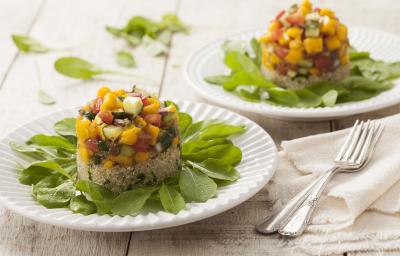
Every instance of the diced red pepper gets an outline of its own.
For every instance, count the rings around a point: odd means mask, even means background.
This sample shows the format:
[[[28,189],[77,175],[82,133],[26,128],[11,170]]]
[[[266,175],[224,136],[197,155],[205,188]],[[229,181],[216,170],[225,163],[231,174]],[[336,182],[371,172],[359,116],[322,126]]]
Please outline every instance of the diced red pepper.
[[[288,64],[281,62],[283,63],[278,63],[276,66],[276,70],[277,70],[279,74],[284,75],[282,76],[286,75],[290,67]]]
[[[99,151],[97,141],[96,139],[89,139],[85,141],[85,145],[87,149],[94,153],[97,153]]]
[[[97,98],[91,102],[89,106],[92,112],[96,114],[99,113],[101,106],[103,102],[103,98],[101,97],[99,97]]]
[[[287,22],[293,25],[304,26],[305,22],[304,18],[300,12],[297,12],[287,17],[286,20]]]
[[[146,122],[151,123],[151,124],[156,126],[159,127],[161,126],[162,116],[159,114],[150,114],[146,115],[144,119],[145,119]]]
[[[275,54],[282,59],[286,59],[285,58],[289,52],[290,51],[286,48],[280,46],[276,46],[274,50]]]
[[[281,10],[275,18],[276,22],[277,21],[285,14],[285,10]]]
[[[320,70],[324,70],[328,68],[331,64],[331,61],[329,57],[324,55],[318,55],[314,57],[314,64],[316,68]]]
[[[144,107],[145,106],[152,104],[148,101],[148,99],[144,97],[143,97],[141,99]]]
[[[114,116],[113,118],[112,112],[108,110],[103,110],[105,111],[102,111],[98,114],[100,118],[101,118],[104,123],[108,124],[112,124],[113,122]]]
[[[279,40],[279,39],[282,35],[283,34],[283,30],[281,29],[277,29],[275,30],[269,33],[271,33],[271,42],[275,42]]]

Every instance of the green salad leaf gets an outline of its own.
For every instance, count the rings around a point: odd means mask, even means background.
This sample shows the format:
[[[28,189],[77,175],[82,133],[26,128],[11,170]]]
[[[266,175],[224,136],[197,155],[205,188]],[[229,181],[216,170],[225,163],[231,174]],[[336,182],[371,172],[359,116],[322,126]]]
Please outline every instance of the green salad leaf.
[[[253,102],[265,102],[274,105],[289,107],[307,108],[330,107],[340,103],[363,100],[373,97],[384,91],[393,88],[392,80],[400,77],[400,62],[387,63],[373,59],[368,52],[357,51],[353,48],[350,50],[349,55],[351,62],[351,76],[339,81],[324,81],[313,84],[304,89],[289,89],[281,87],[274,83],[266,80],[261,70],[261,62],[262,56],[260,43],[254,38],[250,42],[236,41],[227,41],[222,46],[224,53],[224,63],[230,70],[229,74],[216,75],[212,75],[204,77],[205,82],[215,85],[222,86],[225,90],[234,94],[246,101]]]
[[[38,41],[34,39],[24,35],[20,35],[12,34],[12,39],[14,43],[18,48],[21,51],[26,53],[30,52],[39,53],[44,53],[49,51],[50,49],[48,48]]]
[[[41,104],[48,105],[52,105],[56,103],[55,99],[46,92],[42,90],[39,90],[38,93],[38,99]]]
[[[37,161],[33,162],[19,172],[18,177],[21,184],[32,185],[32,195],[39,203],[48,208],[68,208],[75,213],[86,215],[96,213],[118,215],[135,215],[144,210],[157,210],[161,207],[167,212],[176,214],[185,208],[186,202],[203,202],[216,195],[218,186],[223,186],[235,181],[239,178],[239,173],[234,166],[241,162],[242,154],[240,149],[233,144],[229,137],[246,132],[246,127],[242,125],[233,125],[214,120],[206,120],[195,122],[188,113],[179,112],[178,130],[182,136],[181,152],[183,161],[181,171],[175,176],[164,180],[161,186],[153,186],[137,187],[118,194],[113,193],[105,187],[88,180],[76,180],[77,176],[75,122],[76,118],[67,118],[60,120],[54,124],[54,129],[58,135],[50,135],[38,134],[33,136],[24,144],[11,142],[10,147],[14,150]],[[167,102],[168,106],[173,105],[179,110],[179,106],[172,102]]]
[[[136,67],[136,62],[133,56],[130,52],[126,51],[118,51],[115,53],[115,57],[117,64],[123,67],[131,68]]]

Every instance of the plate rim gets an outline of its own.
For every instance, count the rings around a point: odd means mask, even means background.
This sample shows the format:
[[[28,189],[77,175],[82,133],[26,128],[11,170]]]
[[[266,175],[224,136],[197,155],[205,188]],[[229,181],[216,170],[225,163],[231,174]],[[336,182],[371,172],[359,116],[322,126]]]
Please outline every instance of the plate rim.
[[[236,110],[243,110],[247,112],[251,112],[278,119],[311,121],[326,120],[370,112],[386,108],[400,103],[400,90],[397,94],[397,97],[392,96],[390,100],[385,100],[378,102],[368,102],[368,100],[374,99],[376,96],[366,100],[342,104],[331,107],[307,108],[293,108],[281,106],[276,106],[265,103],[254,103],[245,101],[237,97],[235,101],[239,101],[240,105],[234,104],[234,101],[230,101],[216,96],[208,90],[204,90],[203,86],[197,85],[196,76],[194,77],[190,74],[199,67],[193,62],[201,55],[204,58],[209,50],[219,47],[224,42],[238,37],[260,33],[266,29],[251,29],[236,33],[227,35],[204,45],[195,51],[185,60],[182,72],[186,81],[199,95],[213,103],[226,108],[232,108]],[[348,31],[356,31],[359,33],[372,33],[384,36],[396,41],[400,44],[400,36],[388,32],[355,25],[350,25]],[[364,106],[356,106],[363,102]],[[256,107],[261,105],[263,107]]]
[[[265,178],[255,186],[244,193],[240,193],[237,198],[232,198],[228,201],[224,203],[219,203],[217,207],[211,208],[206,208],[202,211],[198,212],[191,211],[189,215],[173,221],[169,220],[159,224],[156,222],[141,226],[126,226],[122,225],[118,227],[114,226],[110,227],[99,225],[94,227],[93,223],[83,224],[78,221],[74,222],[60,221],[54,216],[50,218],[46,218],[42,215],[35,214],[31,211],[24,211],[23,207],[15,206],[16,203],[9,200],[0,192],[0,204],[7,209],[22,216],[40,223],[76,230],[102,232],[130,232],[161,229],[184,225],[190,223],[200,221],[222,213],[239,205],[246,201],[262,190],[272,177],[277,169],[279,160],[277,147],[275,142],[269,133],[254,121],[240,114],[222,107],[200,102],[189,101],[176,99],[171,99],[179,104],[193,104],[206,107],[221,109],[225,112],[232,113],[250,123],[259,129],[261,129],[271,145],[269,150],[271,150],[271,157],[268,159],[271,166],[264,176]],[[5,135],[0,138],[0,143],[8,146],[5,142],[9,139],[12,134],[18,130],[30,124],[51,116],[58,115],[62,115],[68,112],[76,111],[77,107],[50,112],[32,119],[16,127]],[[36,204],[46,210],[57,212],[62,212],[66,211],[71,212],[72,216],[80,215],[88,217],[81,214],[73,213],[68,208],[58,208],[50,209],[41,205],[36,202]],[[124,218],[119,216],[113,216],[108,214],[99,216],[96,212],[96,221],[100,218],[106,218],[111,219],[115,217]],[[17,183],[21,186],[28,187],[28,185]],[[136,216],[124,216],[129,217],[133,220]],[[164,214],[171,214],[166,212],[160,211]],[[15,153],[15,157],[21,157]],[[155,213],[146,213],[150,215]],[[0,167],[0,172],[3,170]]]

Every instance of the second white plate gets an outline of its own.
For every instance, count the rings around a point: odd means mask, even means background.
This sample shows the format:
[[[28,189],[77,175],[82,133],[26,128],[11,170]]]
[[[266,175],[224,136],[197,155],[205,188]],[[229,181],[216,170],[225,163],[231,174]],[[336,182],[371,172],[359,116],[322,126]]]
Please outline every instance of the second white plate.
[[[221,86],[212,85],[204,81],[204,77],[212,75],[222,74],[226,74],[228,70],[223,63],[223,57],[221,46],[226,40],[239,41],[250,41],[251,38],[260,36],[264,31],[250,31],[227,37],[208,45],[194,53],[188,60],[185,66],[184,75],[194,89],[204,97],[215,103],[229,108],[261,114],[278,119],[306,120],[315,120],[332,119],[376,110],[391,106],[400,103],[400,81],[396,81],[395,87],[388,91],[384,92],[377,96],[367,100],[337,105],[333,107],[305,108],[294,108],[275,106],[265,103],[255,103],[244,101],[237,96],[224,90]],[[367,51],[371,53],[372,57],[378,59],[386,61],[400,61],[400,38],[394,35],[383,32],[360,28],[351,27],[349,36],[351,45],[361,51]]]

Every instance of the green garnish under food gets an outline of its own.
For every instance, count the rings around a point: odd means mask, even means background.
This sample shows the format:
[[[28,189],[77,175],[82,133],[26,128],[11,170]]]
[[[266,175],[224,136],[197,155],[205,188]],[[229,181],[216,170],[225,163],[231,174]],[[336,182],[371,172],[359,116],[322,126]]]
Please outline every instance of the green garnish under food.
[[[35,160],[31,164],[20,171],[18,175],[20,183],[27,185],[32,185],[32,194],[39,203],[48,208],[68,208],[73,212],[87,215],[95,213],[125,216],[138,214],[142,210],[156,211],[163,210],[175,214],[185,208],[186,202],[204,202],[213,197],[217,194],[217,187],[235,181],[239,178],[239,174],[235,167],[242,160],[242,151],[227,138],[231,135],[245,133],[246,127],[242,125],[236,126],[213,120],[194,122],[188,113],[179,112],[179,130],[181,137],[182,154],[183,164],[182,169],[177,176],[169,178],[157,186],[138,187],[131,190],[116,194],[97,184],[90,181],[82,180],[77,181],[75,118],[67,118],[59,121],[53,126],[58,135],[49,136],[41,134],[35,135],[24,144],[10,143],[12,149]]]
[[[227,67],[231,70],[229,74],[223,75],[208,76],[203,79],[210,84],[222,86],[225,90],[235,94],[244,100],[254,102],[264,102],[275,105],[291,107],[315,108],[320,107],[330,107],[341,103],[364,100],[375,96],[393,87],[393,80],[400,77],[400,61],[396,62],[388,63],[371,58],[369,52],[359,52],[353,49],[350,51],[351,69],[351,75],[340,81],[325,81],[314,84],[304,89],[289,89],[283,88],[272,82],[265,79],[261,71],[261,53],[260,46],[257,40],[253,38],[250,43],[252,50],[250,51],[244,46],[244,42],[240,43],[236,42],[226,42],[222,47],[225,53],[224,62]]]

